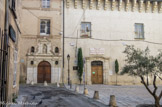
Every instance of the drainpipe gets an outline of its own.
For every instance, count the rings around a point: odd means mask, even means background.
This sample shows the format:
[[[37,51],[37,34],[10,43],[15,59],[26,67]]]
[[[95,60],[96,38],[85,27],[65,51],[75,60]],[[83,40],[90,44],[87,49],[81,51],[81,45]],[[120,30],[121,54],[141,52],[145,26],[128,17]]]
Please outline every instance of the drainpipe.
[[[9,13],[8,15],[9,11],[9,4],[8,0],[5,0],[5,25],[4,23],[5,32],[4,32],[7,36],[8,34],[9,22],[8,17],[9,19]]]
[[[63,67],[62,78],[62,82],[64,86],[64,49],[65,51],[64,47],[65,49],[64,43],[65,45],[64,41],[65,42],[64,40],[65,36],[65,0],[63,0],[63,56],[62,54],[63,58]]]
[[[9,40],[8,37],[8,33],[9,29],[8,31],[9,27],[9,0],[5,0],[5,15],[4,30],[4,51],[5,49],[7,53],[8,51],[7,52],[8,49],[8,44]],[[8,69],[8,63],[7,65],[8,61],[7,62],[8,58],[8,55],[7,54],[9,53],[5,54],[4,53],[3,60],[3,67],[2,71],[4,72],[4,76],[5,82],[4,80],[2,84],[7,86],[6,88],[7,90],[4,91],[5,98],[2,100],[7,101],[8,97],[8,71],[7,67]]]

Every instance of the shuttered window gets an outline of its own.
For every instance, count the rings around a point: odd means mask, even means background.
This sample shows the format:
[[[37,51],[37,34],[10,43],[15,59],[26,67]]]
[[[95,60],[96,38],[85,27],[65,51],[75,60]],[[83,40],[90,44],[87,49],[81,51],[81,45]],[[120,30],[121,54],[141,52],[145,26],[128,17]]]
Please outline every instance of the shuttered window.
[[[135,23],[135,38],[140,39],[144,39],[144,25],[141,23]]]

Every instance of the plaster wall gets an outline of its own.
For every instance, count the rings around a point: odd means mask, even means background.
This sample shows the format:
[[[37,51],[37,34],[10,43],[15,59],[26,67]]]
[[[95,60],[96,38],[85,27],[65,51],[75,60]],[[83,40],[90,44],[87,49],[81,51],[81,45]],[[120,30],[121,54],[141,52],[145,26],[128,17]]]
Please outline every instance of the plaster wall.
[[[153,55],[157,55],[158,51],[162,49],[162,32],[161,28],[162,22],[162,14],[157,12],[153,13],[151,11],[146,13],[144,9],[141,13],[137,10],[133,12],[131,11],[119,11],[116,9],[113,11],[109,9],[105,11],[102,7],[98,10],[94,7],[93,9],[89,9],[88,4],[86,9],[82,9],[82,5],[78,3],[78,9],[74,8],[72,1],[69,8],[65,7],[65,45],[66,49],[65,50],[65,58],[68,54],[71,56],[70,61],[71,78],[74,83],[79,83],[76,70],[73,70],[73,66],[76,66],[76,62],[77,58],[76,55],[77,53],[76,48],[81,47],[83,52],[83,58],[92,57],[92,60],[87,60],[86,64],[86,68],[85,72],[87,72],[87,83],[91,85],[91,61],[96,60],[95,57],[109,58],[106,63],[105,71],[104,75],[108,76],[104,80],[104,84],[115,84],[116,79],[115,75],[114,66],[115,60],[117,59],[119,63],[120,71],[121,71],[123,66],[126,64],[124,60],[125,60],[125,54],[123,54],[124,48],[125,50],[125,45],[133,45],[137,48],[144,49],[148,46],[151,51],[149,52]],[[80,37],[81,26],[81,22],[91,22],[91,37],[85,38]],[[132,77],[124,75],[118,77],[119,84],[140,84],[140,78]],[[144,23],[144,39],[135,39],[135,23]],[[101,55],[94,55],[90,54],[90,48],[95,48],[97,49],[102,48],[106,51]],[[67,59],[65,59],[65,81],[67,82]],[[160,79],[157,81],[161,82]],[[150,79],[151,81],[151,76]]]

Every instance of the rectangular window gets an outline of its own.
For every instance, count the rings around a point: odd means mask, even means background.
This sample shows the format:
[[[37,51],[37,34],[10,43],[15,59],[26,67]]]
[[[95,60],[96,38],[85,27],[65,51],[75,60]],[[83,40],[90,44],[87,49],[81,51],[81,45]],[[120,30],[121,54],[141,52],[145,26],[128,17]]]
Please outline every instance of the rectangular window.
[[[14,54],[14,66],[13,79],[13,86],[17,85],[16,84],[16,80],[17,72],[17,51],[15,49]]]
[[[90,37],[91,35],[91,23],[89,22],[82,22],[81,25],[81,37]]]
[[[41,19],[40,26],[40,35],[49,35],[50,33],[50,20],[44,19],[42,21]]]
[[[135,23],[135,38],[140,39],[144,39],[144,25],[141,23]]]
[[[50,8],[50,0],[42,0],[42,8]]]

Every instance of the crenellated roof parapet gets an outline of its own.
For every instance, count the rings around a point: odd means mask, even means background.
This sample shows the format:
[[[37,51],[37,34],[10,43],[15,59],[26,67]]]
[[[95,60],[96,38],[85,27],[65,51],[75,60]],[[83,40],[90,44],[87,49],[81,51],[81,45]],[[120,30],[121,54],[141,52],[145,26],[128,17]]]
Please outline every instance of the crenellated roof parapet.
[[[91,9],[95,10],[94,9],[98,10],[102,9],[106,11],[106,10],[117,11],[115,10],[119,11],[123,11],[130,12],[128,11],[136,12],[134,11],[149,13],[161,13],[162,11],[162,1],[160,0],[66,0],[66,7],[69,8],[74,7],[76,9],[81,7],[83,9]]]

